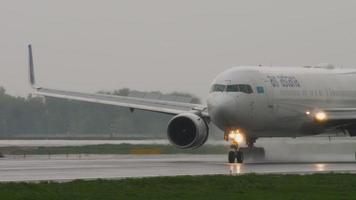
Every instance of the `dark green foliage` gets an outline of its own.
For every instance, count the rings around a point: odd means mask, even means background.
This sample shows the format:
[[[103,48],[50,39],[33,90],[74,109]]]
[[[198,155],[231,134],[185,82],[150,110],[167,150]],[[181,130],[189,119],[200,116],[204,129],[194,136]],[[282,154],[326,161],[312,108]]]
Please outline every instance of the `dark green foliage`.
[[[205,145],[197,149],[190,150],[178,149],[171,145],[165,145],[153,144],[147,145],[117,144],[103,144],[99,145],[72,146],[54,147],[18,147],[20,146],[12,147],[0,147],[0,152],[6,155],[37,155],[60,154],[225,154],[229,150],[228,146],[220,145]]]
[[[20,200],[18,199],[39,200],[58,199],[65,200],[74,199],[79,200],[84,199],[91,200],[108,199],[106,200],[123,199],[186,199],[191,199],[195,200],[206,199],[259,199],[274,199],[297,199],[356,199],[356,174],[325,174],[303,175],[251,175],[231,176],[191,176],[169,177],[144,178],[136,179],[111,180],[77,181],[62,183],[45,182],[36,184],[28,183],[6,183],[0,184],[0,199],[5,200]]]
[[[152,136],[164,138],[165,134],[166,125],[171,116],[162,114],[136,110],[132,114],[128,108],[74,101],[51,98],[32,97],[31,95],[26,98],[16,97],[11,96],[6,93],[4,88],[0,87],[0,137],[17,137],[15,136],[30,137],[36,136],[47,137],[55,136],[62,137],[89,136],[118,137],[122,136],[125,137],[129,136],[134,137],[152,137]],[[128,95],[130,89],[124,88],[113,92],[100,92],[118,95]]]

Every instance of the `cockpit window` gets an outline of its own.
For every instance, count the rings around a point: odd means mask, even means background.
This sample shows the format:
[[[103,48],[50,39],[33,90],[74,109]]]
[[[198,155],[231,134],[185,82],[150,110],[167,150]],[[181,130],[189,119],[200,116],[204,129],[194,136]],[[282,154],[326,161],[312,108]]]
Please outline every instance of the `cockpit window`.
[[[221,92],[225,91],[225,87],[227,86],[220,84],[214,84],[211,89],[211,92]]]
[[[252,91],[252,87],[250,85],[242,84],[240,85],[239,86],[239,90],[242,92],[249,94],[250,94],[254,91]]]
[[[224,92],[222,91],[231,92],[241,92],[249,94],[253,93],[252,87],[250,85],[244,84],[225,85],[218,84],[214,84],[211,89],[211,92],[217,92],[215,91]]]
[[[249,94],[253,93],[252,87],[250,85],[244,84],[239,84],[235,85],[227,85],[226,91],[229,92],[243,92]]]
[[[229,92],[238,92],[239,90],[239,86],[237,85],[227,85],[226,91]]]

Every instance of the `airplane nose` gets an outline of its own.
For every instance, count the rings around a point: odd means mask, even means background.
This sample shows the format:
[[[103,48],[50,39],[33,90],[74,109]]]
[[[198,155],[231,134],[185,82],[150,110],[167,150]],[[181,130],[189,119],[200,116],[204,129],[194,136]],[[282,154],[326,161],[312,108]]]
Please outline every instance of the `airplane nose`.
[[[234,119],[234,115],[236,115],[237,110],[237,97],[233,97],[229,95],[219,94],[209,98],[208,103],[208,108],[209,114],[211,118],[215,125],[217,125],[219,128],[224,129],[227,127],[231,127],[232,123]]]

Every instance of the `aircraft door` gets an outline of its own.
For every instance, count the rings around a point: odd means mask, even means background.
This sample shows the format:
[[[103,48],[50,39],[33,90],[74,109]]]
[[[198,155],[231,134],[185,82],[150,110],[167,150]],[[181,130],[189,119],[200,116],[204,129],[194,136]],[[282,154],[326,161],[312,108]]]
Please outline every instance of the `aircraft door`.
[[[273,86],[271,85],[271,81],[267,79],[268,80],[264,80],[264,84],[266,89],[265,94],[267,98],[267,107],[270,111],[274,109],[275,105],[274,106],[273,95]]]
[[[249,113],[249,120],[251,120],[251,124],[256,117],[256,106],[258,105],[256,97],[256,83],[253,78],[250,74],[248,74],[245,76],[245,80],[243,82],[247,84],[251,89],[252,90],[250,94],[244,95],[245,97],[244,101],[246,101],[246,109],[248,109],[249,110],[245,113]]]
[[[253,76],[254,90],[255,88],[254,97],[255,102],[254,111],[254,120],[258,123],[255,123],[259,125],[258,128],[264,128],[269,125],[272,120],[273,122],[274,115],[274,111],[275,105],[274,107],[273,92],[273,87],[268,77],[267,78],[264,74],[258,73],[254,73]]]

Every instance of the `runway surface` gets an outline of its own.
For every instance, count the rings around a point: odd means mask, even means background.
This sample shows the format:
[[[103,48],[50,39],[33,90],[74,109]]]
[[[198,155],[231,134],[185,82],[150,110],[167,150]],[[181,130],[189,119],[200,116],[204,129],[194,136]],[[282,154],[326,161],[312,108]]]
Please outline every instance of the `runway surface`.
[[[95,179],[99,178],[108,179],[113,179],[129,177],[173,176],[180,175],[197,175],[216,174],[237,175],[247,173],[295,173],[334,172],[345,172],[356,173],[356,163],[351,160],[348,162],[305,162],[287,163],[271,161],[262,163],[256,162],[250,162],[242,164],[232,164],[226,163],[226,155],[81,155],[71,155],[67,157],[66,155],[58,155],[56,156],[29,156],[25,158],[19,156],[0,159],[0,181],[38,181],[43,180],[66,181],[77,179]]]

